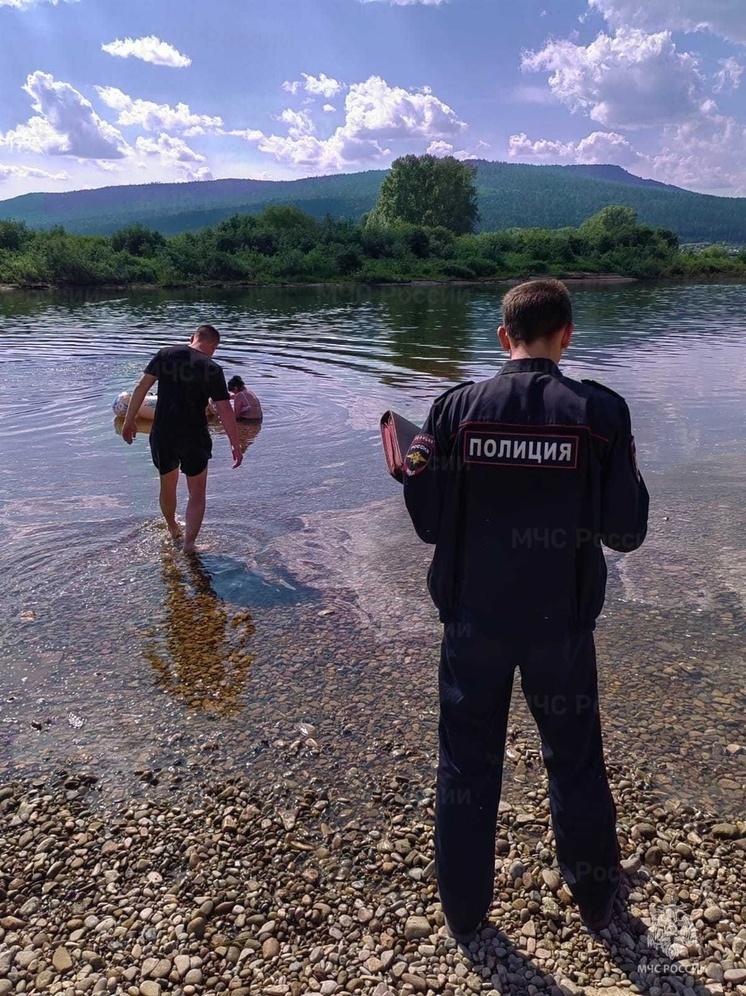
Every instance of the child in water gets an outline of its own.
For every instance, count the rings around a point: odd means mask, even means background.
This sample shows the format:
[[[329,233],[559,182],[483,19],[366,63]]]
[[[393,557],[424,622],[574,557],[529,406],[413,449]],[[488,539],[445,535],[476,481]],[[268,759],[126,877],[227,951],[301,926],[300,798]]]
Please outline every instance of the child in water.
[[[236,420],[261,421],[263,417],[260,401],[253,391],[246,387],[241,377],[236,375],[231,377],[227,384],[228,389],[232,396],[234,412]]]

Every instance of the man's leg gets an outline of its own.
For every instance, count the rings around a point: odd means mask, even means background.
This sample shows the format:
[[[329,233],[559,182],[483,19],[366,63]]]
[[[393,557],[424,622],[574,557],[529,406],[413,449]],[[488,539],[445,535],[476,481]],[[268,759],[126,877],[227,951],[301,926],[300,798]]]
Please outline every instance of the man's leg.
[[[179,476],[178,468],[168,473],[160,476],[160,490],[159,495],[160,507],[168,528],[171,538],[178,539],[182,534],[181,528],[175,518],[177,503],[177,487]]]
[[[185,518],[185,525],[184,552],[189,553],[194,552],[196,539],[201,527],[204,517],[206,502],[207,467],[202,472],[196,475],[186,477],[189,495]]]
[[[175,540],[181,536],[181,529],[175,518],[177,499],[176,495],[179,474],[178,463],[178,457],[173,446],[166,441],[160,441],[154,429],[149,435],[149,444],[153,462],[160,475],[159,496],[160,507],[170,534]]]
[[[531,645],[521,670],[523,692],[540,732],[544,759],[548,774],[550,803],[560,869],[582,912],[592,919],[608,905],[618,887],[620,853],[615,829],[616,811],[608,784],[604,760],[599,712],[595,650],[592,632],[569,637],[562,642]]]
[[[443,911],[450,926],[457,933],[467,934],[477,927],[487,914],[493,898],[496,818],[500,796],[506,732],[515,662],[510,653],[510,644],[455,635],[447,629],[443,638],[439,676],[440,708],[439,738],[440,750],[437,778],[435,826],[436,872]]]

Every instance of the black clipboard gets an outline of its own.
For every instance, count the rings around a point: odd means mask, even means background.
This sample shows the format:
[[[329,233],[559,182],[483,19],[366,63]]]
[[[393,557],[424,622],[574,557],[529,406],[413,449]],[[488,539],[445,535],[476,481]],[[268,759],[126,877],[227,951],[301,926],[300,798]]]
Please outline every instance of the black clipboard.
[[[422,430],[418,426],[392,410],[388,410],[382,416],[380,426],[384,457],[389,474],[396,480],[401,483],[403,482],[403,467],[404,459],[413,439]]]

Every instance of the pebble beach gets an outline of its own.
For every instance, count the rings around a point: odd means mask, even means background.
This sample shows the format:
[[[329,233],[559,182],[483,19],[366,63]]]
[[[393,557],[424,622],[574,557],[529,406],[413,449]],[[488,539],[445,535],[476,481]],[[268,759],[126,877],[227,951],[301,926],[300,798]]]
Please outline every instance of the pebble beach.
[[[432,835],[436,738],[435,660],[438,628],[431,619],[396,644],[365,624],[359,604],[340,588],[336,598],[278,614],[272,660],[258,651],[247,664],[258,703],[233,716],[234,695],[202,702],[183,671],[193,719],[212,707],[212,719],[175,740],[168,726],[147,729],[150,746],[127,772],[96,764],[95,731],[68,725],[78,763],[36,774],[7,769],[0,791],[0,993],[116,993],[145,996],[233,993],[243,996],[450,994],[682,993],[686,996],[746,992],[746,835],[742,789],[746,753],[726,721],[735,700],[700,688],[701,709],[683,684],[679,693],[688,705],[690,729],[711,731],[723,713],[722,747],[686,766],[678,753],[676,675],[690,662],[674,661],[656,684],[632,677],[621,665],[601,673],[607,755],[624,860],[623,899],[608,930],[589,935],[556,868],[545,781],[536,734],[520,697],[515,697],[505,761],[505,790],[499,818],[494,905],[477,941],[466,951],[448,935],[436,892]],[[242,609],[235,609],[225,628],[234,635],[233,656],[243,661],[253,636]],[[601,660],[629,623],[620,604],[598,639]],[[278,709],[268,712],[261,685],[275,685],[282,674]],[[654,612],[649,621],[664,644],[669,634]],[[668,683],[668,719],[655,704]],[[252,762],[240,770],[249,749],[243,727],[251,729]],[[694,805],[709,785],[714,807]],[[263,632],[271,632],[271,612],[263,619]],[[640,728],[631,738],[626,727],[635,720]]]
[[[370,787],[369,803],[347,818],[347,800],[313,782],[296,798],[269,786],[259,792],[241,779],[213,782],[191,800],[141,799],[114,812],[99,810],[95,775],[59,773],[52,781],[12,782],[0,790],[2,869],[0,885],[0,993],[123,993],[132,996],[232,993],[236,996],[300,996],[307,993],[415,994],[542,993],[681,993],[686,996],[746,991],[746,824],[653,798],[643,773],[613,766],[612,786],[619,805],[620,840],[624,854],[623,902],[609,928],[594,936],[585,930],[555,867],[546,793],[540,786],[523,792],[520,805],[501,805],[495,898],[488,923],[468,950],[459,947],[445,929],[433,875],[431,781],[392,776]],[[674,911],[676,931],[666,934],[670,911]]]

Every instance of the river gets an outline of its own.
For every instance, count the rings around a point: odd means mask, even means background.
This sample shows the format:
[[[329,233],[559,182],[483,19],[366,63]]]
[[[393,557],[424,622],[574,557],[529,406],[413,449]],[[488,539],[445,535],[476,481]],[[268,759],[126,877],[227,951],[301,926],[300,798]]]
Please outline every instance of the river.
[[[104,797],[177,786],[207,766],[297,784],[334,779],[353,795],[374,778],[434,763],[437,619],[423,588],[429,553],[414,537],[396,484],[384,473],[377,419],[389,406],[420,422],[436,394],[460,380],[490,376],[504,360],[495,337],[501,289],[407,287],[375,290],[322,288],[132,294],[12,293],[0,295],[1,557],[0,773],[33,775],[78,768],[96,772]],[[652,495],[650,535],[640,552],[611,556],[608,598],[597,632],[608,755],[654,776],[657,792],[726,813],[743,813],[746,774],[744,670],[746,435],[746,289],[738,284],[635,286],[575,289],[576,334],[562,366],[570,376],[595,378],[625,395],[631,408],[639,461]],[[131,389],[150,355],[209,320],[224,334],[217,358],[228,375],[238,372],[261,399],[266,417],[239,470],[231,470],[227,440],[216,428],[202,555],[192,567],[170,544],[156,514],[156,481],[144,432],[127,448],[116,431],[110,403],[120,390]],[[507,791],[519,791],[526,758],[518,761]],[[516,724],[527,718],[515,696]],[[538,745],[527,766],[538,767]]]

